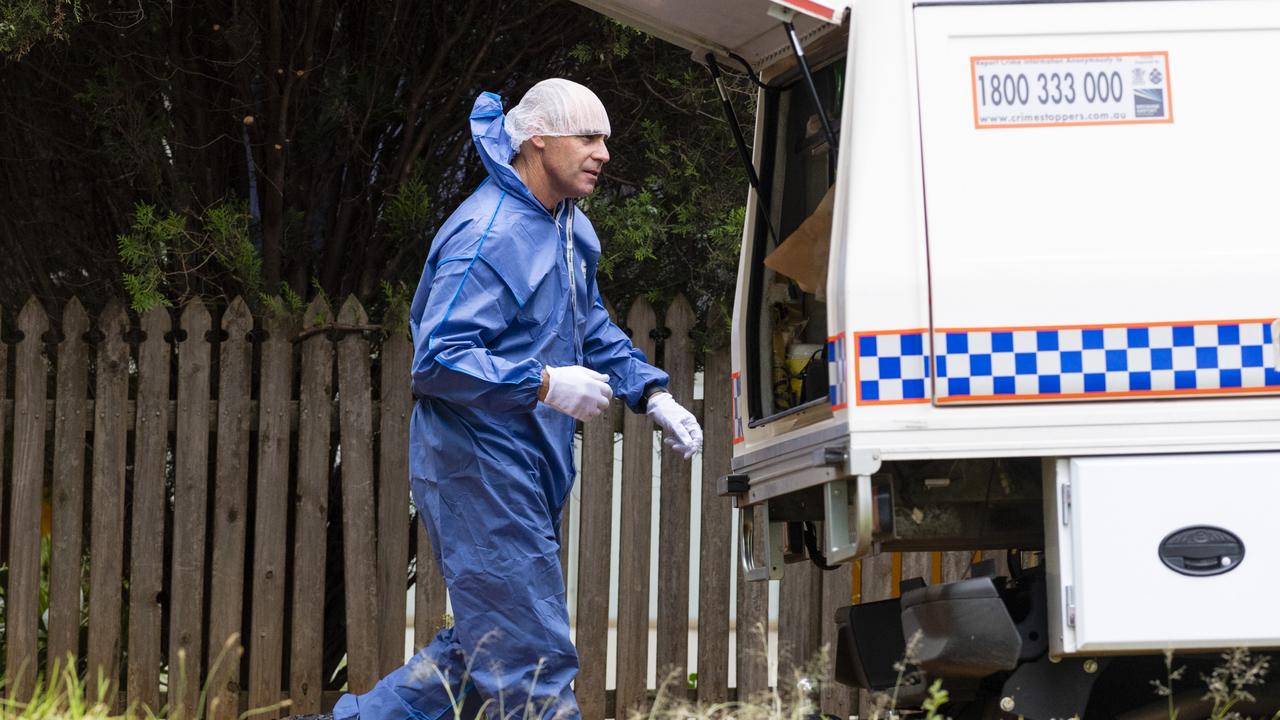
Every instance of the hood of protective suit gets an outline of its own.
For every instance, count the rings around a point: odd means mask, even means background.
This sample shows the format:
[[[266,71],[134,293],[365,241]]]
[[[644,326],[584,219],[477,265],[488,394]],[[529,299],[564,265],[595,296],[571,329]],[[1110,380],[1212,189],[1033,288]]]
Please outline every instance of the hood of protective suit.
[[[504,126],[504,115],[501,97],[491,92],[483,92],[476,98],[470,117],[470,125],[474,144],[491,179],[508,193],[544,212],[544,208],[511,165],[510,161],[513,156],[510,137]]]

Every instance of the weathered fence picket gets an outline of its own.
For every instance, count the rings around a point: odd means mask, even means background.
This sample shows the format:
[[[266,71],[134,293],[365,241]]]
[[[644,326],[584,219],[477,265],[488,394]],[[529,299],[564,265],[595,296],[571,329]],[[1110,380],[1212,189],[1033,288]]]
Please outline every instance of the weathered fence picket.
[[[609,608],[609,578],[612,552],[611,547],[613,484],[613,438],[614,416],[621,411],[620,402],[615,401],[602,417],[584,424],[581,461],[582,468],[578,480],[581,503],[578,576],[579,582],[576,621],[580,666],[575,688],[584,717],[603,717],[606,712],[606,684]]]
[[[249,453],[251,428],[250,401],[252,382],[252,348],[248,336],[254,324],[246,302],[237,297],[228,306],[221,320],[223,335],[219,351],[217,431],[214,508],[211,524],[213,548],[210,584],[210,601],[208,645],[210,660],[208,706],[206,716],[210,720],[234,720],[239,714],[242,663],[240,643],[243,639],[242,615],[245,598],[245,561],[247,546]]]
[[[291,713],[315,714],[320,712],[322,703],[325,576],[327,555],[326,534],[332,457],[330,449],[334,351],[332,343],[322,330],[332,323],[332,312],[324,297],[318,295],[305,312],[302,332],[309,335],[301,342],[301,366],[298,429],[298,462],[296,490],[294,497],[295,514],[290,685]]]
[[[624,716],[627,711],[644,712],[647,687],[652,493],[653,433],[651,421],[645,416],[627,412],[623,419],[623,433],[620,519],[617,628],[616,695],[617,714]],[[653,308],[643,297],[632,303],[625,325],[630,329],[632,343],[649,358],[654,358],[656,320]]]
[[[107,305],[98,323],[102,336],[97,353],[91,509],[90,574],[88,650],[89,689],[94,698],[119,689],[121,642],[121,614],[122,600],[125,500],[128,389],[130,353],[125,335],[128,319],[124,306],[114,301]]]
[[[180,317],[180,332],[175,334],[178,365],[174,455],[173,532],[170,584],[169,658],[177,658],[180,682],[170,683],[169,720],[187,720],[196,717],[202,675],[204,578],[207,525],[206,519],[209,494],[209,407],[211,374],[209,333],[211,329],[211,317],[204,303],[196,300],[187,304]]]
[[[7,627],[7,666],[11,683],[6,689],[14,697],[25,700],[29,697],[40,669],[36,666],[40,584],[41,526],[44,466],[44,423],[47,376],[43,335],[48,327],[48,319],[39,302],[31,298],[18,316],[18,328],[23,336],[16,351],[15,399],[15,422],[10,523],[9,587],[5,598]]]
[[[377,562],[377,535],[372,453],[371,373],[368,341],[359,332],[347,332],[337,344],[343,522],[348,681],[353,692],[368,692],[379,678],[379,656]],[[364,310],[354,298],[347,298],[338,315],[338,325],[349,327],[368,325],[368,319]]]
[[[657,681],[660,686],[669,676],[681,681],[687,673],[689,614],[690,515],[691,495],[689,463],[671,447],[662,448],[661,469],[658,563],[658,600],[656,657]],[[695,322],[692,309],[682,295],[667,308],[665,324],[669,334],[664,343],[663,366],[670,378],[669,389],[676,400],[686,407],[692,407],[694,367],[690,333]]]
[[[812,671],[811,664],[821,648],[820,635],[823,572],[811,562],[801,562],[787,566],[779,587],[777,688],[784,699],[793,699],[799,679],[817,679],[817,674]]]
[[[56,403],[55,411],[49,595],[48,650],[48,672],[51,676],[55,666],[65,668],[70,656],[80,657],[80,628],[83,573],[82,560],[83,542],[85,446],[86,418],[84,408],[87,397],[88,360],[84,335],[89,327],[89,319],[80,302],[73,298],[64,310],[61,329],[62,339],[57,348]]]
[[[250,635],[247,639],[249,658],[249,706],[255,708],[266,708],[277,704],[281,698],[284,621],[284,610],[290,446],[289,409],[293,370],[292,341],[296,330],[293,322],[279,318],[268,318],[264,328],[267,337],[261,344],[261,367],[259,379],[258,446],[254,518],[253,569],[250,582],[251,604]],[[279,715],[276,710],[261,715],[262,720],[268,720]]]
[[[380,414],[378,440],[378,523],[377,528],[381,645],[381,675],[401,665],[404,660],[404,624],[400,619],[406,616],[407,561],[409,553],[409,537],[412,526],[409,519],[408,443],[410,415],[413,406],[412,395],[406,391],[411,371],[412,345],[402,328],[387,328],[380,350]]]
[[[606,679],[608,658],[609,584],[597,580],[609,577],[611,565],[614,435],[613,430],[621,405],[616,400],[602,416],[582,425],[581,462],[575,490],[581,496],[578,547],[578,569],[579,587],[576,610],[576,641],[579,648],[580,671],[575,684],[583,716],[604,716],[607,704]]]
[[[728,378],[730,374],[730,357],[727,349],[707,353],[704,374],[704,413],[701,424],[704,430],[704,451],[702,456],[701,511],[698,593],[698,701],[704,703],[721,703],[728,700],[730,574],[733,568],[734,555],[731,545],[731,507],[717,494],[716,479],[729,473],[732,446],[729,387],[728,382],[716,382],[715,378]],[[723,319],[714,314],[709,322],[713,325],[723,323]]]
[[[127,639],[127,687],[131,701],[136,701],[139,718],[148,710],[158,713],[160,709],[159,685],[164,548],[163,539],[167,499],[165,470],[168,445],[169,376],[171,347],[165,337],[172,327],[168,312],[163,308],[156,308],[142,315],[141,322],[142,339],[137,349],[137,380],[131,520],[131,533],[128,595],[129,621]],[[180,678],[184,673],[180,670],[173,675]]]
[[[167,716],[189,720],[199,712],[199,689],[207,688],[206,718],[231,720],[248,708],[276,707],[263,716],[327,711],[342,690],[364,691],[403,660],[405,580],[416,561],[414,645],[421,649],[443,624],[447,595],[427,536],[409,506],[408,436],[414,404],[410,386],[411,342],[395,328],[376,338],[361,304],[348,298],[335,318],[328,301],[317,297],[299,319],[254,319],[245,301],[235,298],[217,317],[198,300],[173,313],[164,308],[144,313],[134,334],[125,307],[112,302],[93,321],[74,299],[65,306],[57,335],[56,373],[49,375],[49,316],[34,300],[17,315],[17,344],[0,343],[0,413],[14,413],[12,436],[0,431],[0,454],[13,442],[4,491],[9,574],[3,649],[15,696],[34,686],[43,532],[49,532],[48,666],[85,654],[94,693],[99,675],[118,696],[113,707],[169,708]],[[701,474],[667,447],[654,468],[654,424],[615,401],[607,416],[584,426],[576,519],[567,508],[561,530],[567,570],[570,545],[577,551],[575,623],[581,663],[576,689],[585,718],[616,717],[647,710],[655,689],[647,677],[651,659],[671,694],[682,697],[686,674],[697,673],[696,699],[707,704],[749,698],[768,690],[768,585],[743,582],[734,534],[736,513],[715,491],[715,480],[731,468],[729,352],[706,352],[703,400],[694,399],[695,350],[690,334],[698,322],[687,300],[677,297],[660,320],[644,298],[630,305],[626,323],[638,348],[654,359],[657,341],[675,398],[698,415],[706,432]],[[865,601],[892,596],[901,577],[957,578],[969,567],[969,552],[876,557],[826,573],[808,564],[788,565],[777,632],[783,679],[835,640],[829,616],[861,589]],[[830,682],[821,685],[823,711],[849,715],[859,694]],[[331,686],[332,644],[345,633],[347,687]],[[329,543],[341,537],[342,588],[328,588]],[[697,653],[689,666],[689,592],[697,590]],[[657,628],[648,614],[653,563],[657,563]],[[611,620],[609,579],[617,561],[617,620]],[[700,497],[699,533],[692,533],[692,494]],[[82,607],[88,602],[87,646],[81,647]],[[731,606],[736,610],[736,652],[730,653]],[[690,551],[697,553],[700,572],[690,578]],[[614,502],[623,507],[614,543]],[[345,615],[325,602],[342,595]],[[614,461],[620,451],[622,470],[615,488]],[[658,514],[657,554],[650,526]],[[341,509],[329,505],[340,492]]]

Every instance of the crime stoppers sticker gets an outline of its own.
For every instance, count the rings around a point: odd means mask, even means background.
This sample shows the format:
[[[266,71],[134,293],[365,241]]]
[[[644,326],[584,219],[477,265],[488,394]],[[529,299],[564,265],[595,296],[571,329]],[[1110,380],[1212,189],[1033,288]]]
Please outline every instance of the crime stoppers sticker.
[[[1173,114],[1168,52],[1158,52],[970,57],[971,68],[974,126],[978,129],[1120,124],[1173,123]]]

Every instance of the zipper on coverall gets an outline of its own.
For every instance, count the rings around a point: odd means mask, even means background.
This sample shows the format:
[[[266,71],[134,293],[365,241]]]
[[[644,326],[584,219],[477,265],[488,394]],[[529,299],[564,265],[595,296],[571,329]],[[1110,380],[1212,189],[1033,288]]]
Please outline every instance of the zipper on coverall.
[[[565,211],[567,215],[564,226],[565,238],[565,254],[568,273],[573,329],[573,336],[575,359],[580,365],[582,361],[582,345],[579,338],[578,317],[576,301],[576,275],[574,267],[573,230],[574,204],[570,201],[565,201]],[[562,229],[558,217],[556,221],[557,230]]]

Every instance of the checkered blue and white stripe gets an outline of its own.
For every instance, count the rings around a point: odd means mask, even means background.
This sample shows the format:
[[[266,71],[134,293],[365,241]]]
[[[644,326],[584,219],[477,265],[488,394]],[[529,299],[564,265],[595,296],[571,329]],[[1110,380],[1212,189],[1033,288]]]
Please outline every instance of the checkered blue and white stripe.
[[[829,401],[834,411],[847,407],[848,401],[846,378],[847,363],[846,346],[846,338],[844,332],[827,339],[827,353],[829,384]]]
[[[1250,391],[1280,391],[1280,371],[1276,367],[1270,321],[1242,321],[1084,328],[1005,330],[939,330],[933,334],[937,349],[935,382],[930,383],[929,334],[923,330],[855,334],[858,404],[893,402],[928,402],[935,391],[939,402],[1165,395]]]
[[[1263,322],[1228,323],[1035,330],[938,332],[937,380],[935,388],[939,401],[969,398],[1049,398],[1066,395],[1126,395],[1152,392],[1207,391],[1280,386],[1280,375],[1273,366],[1271,324]]]
[[[855,336],[857,359],[857,403],[926,401],[928,397],[928,383],[929,371],[927,333],[923,329],[898,333],[859,334]]]

